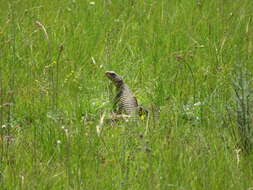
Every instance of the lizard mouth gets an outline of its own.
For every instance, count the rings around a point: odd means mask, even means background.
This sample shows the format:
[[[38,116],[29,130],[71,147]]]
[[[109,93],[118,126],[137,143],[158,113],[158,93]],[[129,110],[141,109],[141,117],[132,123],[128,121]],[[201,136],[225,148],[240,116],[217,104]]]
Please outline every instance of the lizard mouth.
[[[116,73],[111,71],[106,71],[105,74],[107,77],[111,79],[112,78],[117,75],[114,74]]]
[[[109,71],[106,71],[105,74],[107,77],[111,74],[110,73]]]
[[[109,80],[111,80],[114,84],[118,86],[118,85],[123,84],[123,80],[118,74],[113,71],[106,71],[105,74]]]

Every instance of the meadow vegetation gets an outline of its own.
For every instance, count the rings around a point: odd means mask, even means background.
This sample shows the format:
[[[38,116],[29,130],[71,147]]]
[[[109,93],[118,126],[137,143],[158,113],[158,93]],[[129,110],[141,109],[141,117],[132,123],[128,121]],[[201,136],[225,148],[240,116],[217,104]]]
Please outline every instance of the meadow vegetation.
[[[29,189],[70,189],[190,189],[225,189],[244,190],[253,188],[252,141],[251,93],[253,65],[253,1],[245,0],[156,0],[98,0],[94,1],[80,0],[12,0],[6,1],[0,0],[0,190]],[[108,70],[112,70],[122,75],[142,105],[159,110],[159,118],[150,117],[139,121],[103,122],[100,134],[96,129],[104,113],[106,120],[112,108],[113,88],[103,73]]]

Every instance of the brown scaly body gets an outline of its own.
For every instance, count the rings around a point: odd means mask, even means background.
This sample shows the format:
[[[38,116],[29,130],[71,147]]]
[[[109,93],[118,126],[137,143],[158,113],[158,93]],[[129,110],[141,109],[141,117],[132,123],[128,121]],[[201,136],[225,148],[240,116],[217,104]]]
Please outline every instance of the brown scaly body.
[[[118,107],[117,114],[121,114],[134,115],[138,110],[138,105],[137,100],[129,88],[127,84],[125,84],[121,76],[112,71],[107,71],[105,74],[113,83],[116,87],[116,91],[117,93],[114,102],[115,106],[118,105]]]

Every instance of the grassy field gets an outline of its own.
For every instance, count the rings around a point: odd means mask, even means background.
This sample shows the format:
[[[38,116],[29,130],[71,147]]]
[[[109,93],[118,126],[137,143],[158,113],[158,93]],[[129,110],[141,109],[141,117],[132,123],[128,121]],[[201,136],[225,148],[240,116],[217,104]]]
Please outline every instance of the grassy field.
[[[148,189],[209,190],[220,189],[249,190],[253,188],[253,154],[250,147],[245,152],[242,140],[246,139],[251,146],[252,123],[243,122],[250,118],[250,111],[246,110],[243,104],[238,104],[241,100],[236,92],[242,92],[242,96],[251,95],[251,75],[253,71],[253,1],[245,0],[156,0],[102,0],[98,1],[74,0],[12,0],[6,1],[0,0],[0,183],[0,190],[29,189],[39,190],[64,189],[72,190],[85,189]],[[159,108],[159,118],[116,123],[104,122],[101,133],[97,133],[97,127],[104,112],[108,118],[112,105],[113,91],[112,86],[103,73],[108,70],[112,70],[123,76],[141,104],[149,108]],[[247,77],[236,77],[242,73],[246,73]],[[246,134],[240,130],[247,125]],[[240,88],[245,83],[249,84],[244,88]]]

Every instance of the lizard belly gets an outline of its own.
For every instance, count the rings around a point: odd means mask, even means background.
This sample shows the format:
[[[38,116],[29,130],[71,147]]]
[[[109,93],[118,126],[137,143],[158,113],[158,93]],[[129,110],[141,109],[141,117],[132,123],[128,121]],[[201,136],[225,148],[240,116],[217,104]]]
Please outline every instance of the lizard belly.
[[[135,114],[136,111],[138,106],[136,101],[135,97],[131,96],[129,96],[129,94],[122,93],[122,95],[120,99],[119,105],[121,110],[127,114]]]

